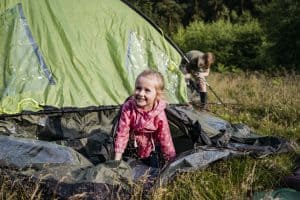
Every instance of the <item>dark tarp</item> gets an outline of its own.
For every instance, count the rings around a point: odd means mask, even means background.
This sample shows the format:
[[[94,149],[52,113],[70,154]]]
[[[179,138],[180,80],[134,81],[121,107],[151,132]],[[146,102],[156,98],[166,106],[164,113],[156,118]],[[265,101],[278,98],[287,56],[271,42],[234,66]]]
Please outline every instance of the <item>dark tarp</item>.
[[[253,200],[261,200],[270,199],[287,200],[298,200],[300,196],[300,191],[297,191],[293,189],[289,188],[280,188],[275,190],[267,192],[256,192],[253,197]]]
[[[28,168],[43,169],[44,165],[47,165],[48,168],[54,165],[65,165],[86,166],[90,166],[91,164],[86,158],[79,153],[75,151],[71,148],[63,146],[48,142],[31,139],[18,138],[11,136],[0,136],[0,160],[2,165],[7,165],[8,167],[19,168]]]
[[[298,155],[295,162],[295,168],[293,174],[287,176],[282,178],[281,184],[283,187],[287,187],[292,188],[296,190],[300,191],[300,156]]]
[[[18,171],[11,171],[19,175],[32,177],[41,180],[47,190],[53,190],[52,184],[56,184],[56,196],[65,197],[73,195],[84,189],[91,196],[99,194],[102,187],[104,194],[112,193],[117,189],[120,195],[129,195],[132,182],[136,181],[147,172],[153,175],[159,184],[164,184],[173,179],[176,174],[181,172],[192,171],[203,168],[216,161],[233,157],[250,155],[256,157],[261,157],[271,154],[286,152],[292,150],[291,145],[285,139],[269,136],[260,136],[251,131],[249,127],[242,124],[232,124],[207,112],[201,112],[182,106],[171,106],[166,110],[177,155],[176,160],[164,167],[158,174],[158,170],[148,168],[133,158],[121,162],[111,161],[113,145],[112,127],[119,110],[114,108],[100,111],[65,112],[37,115],[2,116],[0,122],[1,144],[0,163],[2,168],[18,168]],[[66,188],[78,188],[73,190],[66,190]]]

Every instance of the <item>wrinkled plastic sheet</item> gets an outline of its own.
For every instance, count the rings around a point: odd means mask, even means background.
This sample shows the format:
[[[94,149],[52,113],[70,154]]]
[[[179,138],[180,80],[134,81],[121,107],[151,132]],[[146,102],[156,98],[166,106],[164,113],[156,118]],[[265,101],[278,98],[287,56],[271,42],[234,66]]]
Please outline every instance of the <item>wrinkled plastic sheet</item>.
[[[81,165],[79,166],[91,165],[91,163],[83,156],[71,148],[63,146],[48,142],[31,139],[18,138],[10,136],[0,136],[0,162],[2,166],[5,165],[9,167],[16,168],[43,168],[45,164],[46,166],[59,165]]]
[[[131,184],[138,181],[146,176],[158,185],[166,184],[172,180],[177,174],[202,169],[219,160],[223,160],[241,156],[263,157],[268,155],[292,151],[290,143],[285,139],[272,136],[263,136],[255,134],[249,127],[243,124],[232,124],[207,112],[200,112],[184,107],[172,106],[167,109],[167,114],[177,154],[176,159],[161,169],[155,169],[147,167],[133,158],[129,159],[127,163],[123,161],[118,163],[110,160],[113,156],[112,148],[113,142],[111,129],[118,111],[106,111],[56,114],[39,116],[33,116],[5,117],[0,120],[0,163],[1,167],[19,168],[18,174],[23,176],[32,177],[41,181],[50,193],[56,183],[56,195],[64,198],[73,195],[81,191],[86,191],[89,197],[99,193],[102,187],[104,196],[110,195],[118,190],[120,195],[130,196]],[[42,141],[34,138],[45,140]]]
[[[8,174],[12,177],[12,180],[21,180],[26,184],[31,183],[31,185],[38,183],[42,193],[43,199],[50,199],[54,196],[58,198],[68,198],[77,194],[84,194],[84,198],[90,198],[94,199],[96,196],[100,195],[99,199],[106,199],[107,197],[124,198],[128,199],[130,195],[129,191],[132,184],[132,170],[126,162],[114,163],[116,162],[106,162],[94,165],[80,153],[69,147],[59,145],[49,142],[30,139],[18,138],[11,136],[0,136],[0,162],[1,168],[8,170]]]

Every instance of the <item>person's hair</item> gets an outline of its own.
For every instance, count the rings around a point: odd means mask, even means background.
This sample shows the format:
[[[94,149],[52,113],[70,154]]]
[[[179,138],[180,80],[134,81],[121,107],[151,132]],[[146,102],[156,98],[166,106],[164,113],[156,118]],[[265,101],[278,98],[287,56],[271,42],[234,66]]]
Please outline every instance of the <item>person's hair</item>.
[[[151,77],[153,81],[155,79],[156,82],[155,87],[157,94],[157,98],[159,99],[163,97],[163,93],[165,86],[164,78],[162,74],[159,72],[155,70],[153,70],[147,69],[142,72],[137,76],[136,81],[141,77]]]
[[[206,68],[210,68],[211,66],[215,61],[215,57],[213,53],[209,52],[205,53],[204,56],[205,64]]]

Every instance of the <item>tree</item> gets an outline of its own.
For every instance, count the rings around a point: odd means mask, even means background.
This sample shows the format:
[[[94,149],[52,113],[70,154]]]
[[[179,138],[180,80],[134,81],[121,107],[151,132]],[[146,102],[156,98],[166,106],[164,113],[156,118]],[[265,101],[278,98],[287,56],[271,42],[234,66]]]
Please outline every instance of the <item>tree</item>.
[[[261,9],[262,13],[262,17],[261,20],[265,29],[269,42],[270,40],[269,54],[274,62],[275,65],[281,65],[287,68],[295,68],[300,66],[300,4],[298,0],[273,0],[271,3]]]
[[[154,9],[154,11],[158,19],[157,24],[158,24],[165,29],[164,30],[168,32],[170,34],[175,31],[177,30],[177,28],[181,23],[181,16],[185,15],[184,14],[184,11],[180,5],[175,2],[177,1],[169,0],[164,0],[156,3],[156,5]]]

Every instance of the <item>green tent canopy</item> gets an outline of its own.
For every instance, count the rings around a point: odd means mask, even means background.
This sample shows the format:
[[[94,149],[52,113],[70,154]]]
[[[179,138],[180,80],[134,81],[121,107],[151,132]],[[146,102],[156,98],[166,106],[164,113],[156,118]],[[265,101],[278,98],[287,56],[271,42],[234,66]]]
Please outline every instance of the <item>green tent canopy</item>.
[[[84,108],[92,106],[99,107],[121,104],[133,91],[135,78],[143,70],[149,68],[159,70],[164,75],[166,82],[166,98],[171,103],[182,103],[187,101],[185,80],[179,69],[181,58],[180,52],[169,40],[148,21],[122,1],[112,0],[91,0],[87,1],[79,0],[40,0],[36,1],[20,0],[1,0],[0,5],[0,105],[0,114],[16,114],[25,111],[37,111],[42,110],[44,106],[54,107],[60,109],[68,107],[77,108]]]

